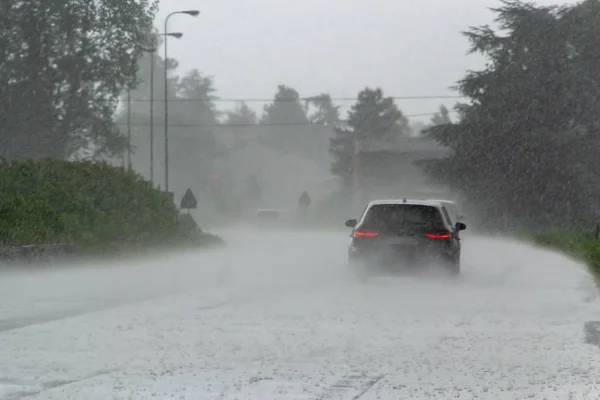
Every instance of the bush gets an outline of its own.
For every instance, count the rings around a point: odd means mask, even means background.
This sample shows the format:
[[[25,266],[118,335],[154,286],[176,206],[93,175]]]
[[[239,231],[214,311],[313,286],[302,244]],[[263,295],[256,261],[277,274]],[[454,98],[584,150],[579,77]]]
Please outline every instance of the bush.
[[[190,214],[186,213],[179,216],[180,222],[179,235],[175,238],[176,242],[172,243],[173,246],[195,247],[200,246],[209,246],[220,245],[224,243],[222,239],[219,236],[204,232],[199,228],[193,217]]]
[[[600,241],[595,240],[587,243],[585,246],[583,254],[585,255],[585,259],[592,275],[593,275],[598,286],[600,286]]]
[[[171,197],[166,193],[162,192],[133,172],[106,164],[86,161],[70,162],[59,160],[44,160],[40,161],[0,162],[0,242],[4,245],[17,245],[41,243],[75,242],[84,253],[106,253],[160,246],[190,238],[191,231],[183,229],[177,209]]]

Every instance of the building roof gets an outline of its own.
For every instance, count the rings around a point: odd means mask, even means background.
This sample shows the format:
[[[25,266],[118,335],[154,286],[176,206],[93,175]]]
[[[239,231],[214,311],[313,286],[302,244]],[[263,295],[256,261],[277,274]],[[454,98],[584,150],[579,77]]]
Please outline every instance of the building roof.
[[[440,145],[434,140],[418,137],[395,137],[388,139],[379,139],[367,138],[358,140],[358,150],[361,152],[382,152],[382,151],[394,153],[436,153],[440,155],[451,155],[451,149]]]

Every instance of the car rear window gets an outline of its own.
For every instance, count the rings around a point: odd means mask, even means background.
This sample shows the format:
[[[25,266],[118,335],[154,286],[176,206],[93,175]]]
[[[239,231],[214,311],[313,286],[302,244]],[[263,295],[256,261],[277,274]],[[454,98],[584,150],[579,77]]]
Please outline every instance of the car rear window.
[[[442,209],[447,222],[451,225],[453,220],[449,213],[445,205]]]
[[[396,204],[383,204],[381,205],[375,205],[369,208],[361,224],[361,227],[386,232],[422,231],[437,230],[441,230],[445,229],[443,220],[438,208],[432,206],[424,205]]]
[[[445,202],[441,204],[445,205],[444,206],[450,213],[455,214],[460,214],[458,207],[453,203]]]

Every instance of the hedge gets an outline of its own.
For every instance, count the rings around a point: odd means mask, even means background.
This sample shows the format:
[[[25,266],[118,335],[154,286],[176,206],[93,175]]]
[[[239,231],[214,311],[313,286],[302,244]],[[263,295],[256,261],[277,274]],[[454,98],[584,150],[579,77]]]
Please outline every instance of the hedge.
[[[199,240],[198,232],[185,227],[181,222],[179,213],[170,195],[157,189],[134,172],[107,164],[88,161],[71,162],[51,159],[35,161],[31,160],[14,162],[0,161],[0,245],[18,245],[42,243],[75,242],[83,253],[105,253],[176,244],[183,240],[194,241]]]

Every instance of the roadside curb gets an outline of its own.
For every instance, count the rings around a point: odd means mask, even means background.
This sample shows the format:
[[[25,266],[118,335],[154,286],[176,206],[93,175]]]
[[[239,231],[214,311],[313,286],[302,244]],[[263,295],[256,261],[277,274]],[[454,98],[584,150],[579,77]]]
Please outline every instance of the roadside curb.
[[[45,267],[50,263],[60,261],[65,261],[79,258],[79,251],[78,246],[74,243],[51,243],[47,244],[30,245],[14,246],[0,246],[0,263],[4,269],[15,266],[21,268],[25,265],[32,267],[37,267],[41,266]]]
[[[589,321],[584,324],[585,343],[595,345],[600,347],[600,321]]]

